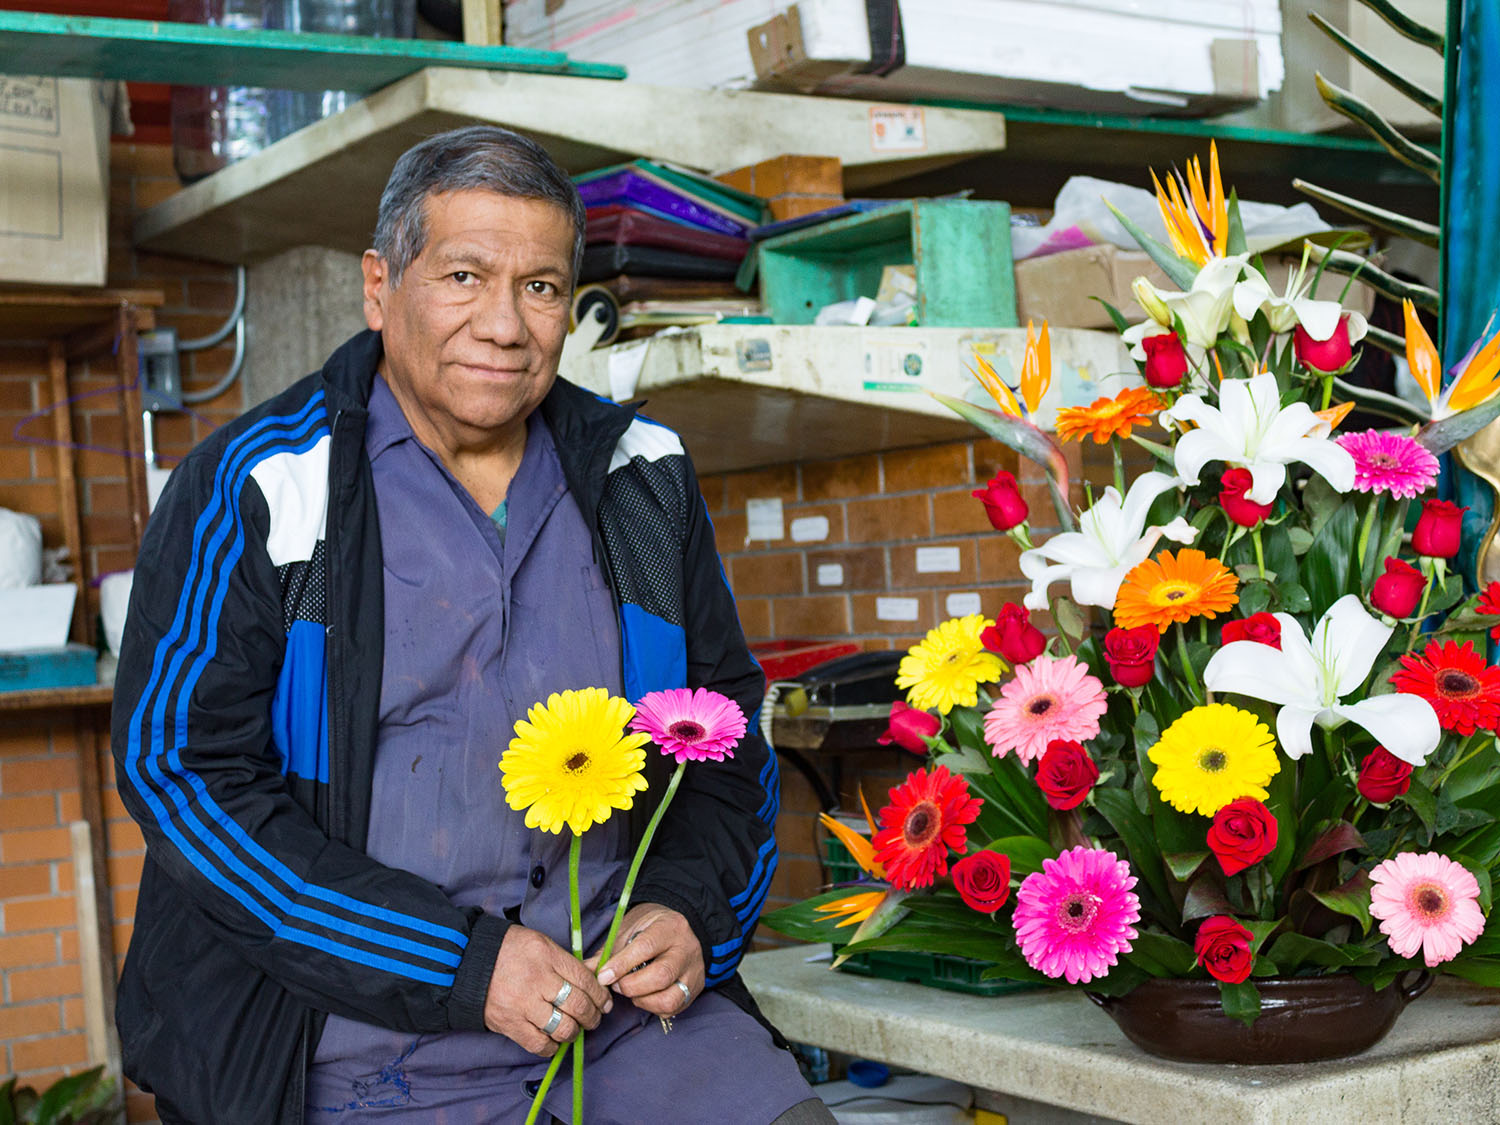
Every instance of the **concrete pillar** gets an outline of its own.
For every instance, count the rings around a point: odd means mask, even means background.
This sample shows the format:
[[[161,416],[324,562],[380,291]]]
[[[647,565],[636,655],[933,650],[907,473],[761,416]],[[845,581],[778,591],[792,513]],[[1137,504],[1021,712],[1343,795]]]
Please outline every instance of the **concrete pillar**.
[[[293,248],[250,268],[248,277],[247,316],[248,337],[244,379],[246,406],[252,408],[323,365],[329,354],[356,332],[366,328],[362,311],[360,260],[359,255],[313,246]]]

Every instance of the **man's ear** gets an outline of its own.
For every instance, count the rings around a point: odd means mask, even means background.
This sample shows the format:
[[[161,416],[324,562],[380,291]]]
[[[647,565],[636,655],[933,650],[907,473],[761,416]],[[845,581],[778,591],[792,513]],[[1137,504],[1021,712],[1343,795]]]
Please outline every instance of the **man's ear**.
[[[390,288],[388,263],[375,251],[367,248],[361,259],[361,268],[363,276],[363,310],[367,325],[373,332],[382,330],[384,323],[384,303]]]

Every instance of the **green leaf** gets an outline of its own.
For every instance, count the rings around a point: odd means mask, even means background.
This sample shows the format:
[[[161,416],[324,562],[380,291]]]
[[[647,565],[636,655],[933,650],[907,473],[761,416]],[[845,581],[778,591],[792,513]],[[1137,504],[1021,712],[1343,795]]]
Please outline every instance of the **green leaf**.
[[[1234,913],[1234,908],[1226,896],[1221,878],[1214,871],[1206,871],[1189,885],[1183,904],[1181,916],[1185,923],[1196,919]]]
[[[1089,630],[1089,623],[1082,610],[1067,597],[1058,597],[1053,604],[1053,617],[1058,628],[1066,635],[1076,640],[1084,637]]]
[[[1326,522],[1343,503],[1343,498],[1320,475],[1312,475],[1303,491],[1303,505],[1312,517],[1311,533],[1315,536]]]
[[[1302,584],[1306,587],[1315,611],[1325,613],[1349,588],[1350,557],[1349,544],[1354,541],[1357,524],[1357,509],[1354,503],[1346,502],[1339,506],[1316,534],[1301,566]]]
[[[1311,892],[1315,899],[1331,910],[1358,920],[1364,932],[1368,933],[1371,922],[1369,910],[1371,881],[1367,873],[1358,870],[1354,876],[1341,886],[1332,890]]]
[[[1110,319],[1117,333],[1124,333],[1130,326],[1130,322],[1117,308],[1101,297],[1095,296],[1091,298],[1101,305]]]
[[[1490,915],[1492,903],[1492,881],[1488,867],[1477,862],[1469,857],[1462,855],[1458,855],[1453,858],[1465,867],[1475,878],[1479,888],[1479,896],[1478,900],[1481,910],[1486,916]]]
[[[1278,611],[1294,614],[1300,614],[1308,612],[1311,608],[1311,599],[1307,591],[1302,585],[1295,583],[1278,583],[1275,588]]]
[[[943,922],[925,922],[910,918],[901,924],[877,936],[850,942],[839,951],[840,959],[861,952],[888,951],[919,952],[959,956],[1006,965],[1007,969],[1029,969],[998,926],[990,936],[967,929],[957,930]],[[1008,964],[1014,959],[1019,965]]]
[[[1294,932],[1280,934],[1268,951],[1268,955],[1284,971],[1290,971],[1307,964],[1336,969],[1346,968],[1358,964],[1377,964],[1381,953],[1355,945],[1340,945]]]
[[[815,942],[831,941],[837,933],[849,933],[849,928],[837,931],[836,922],[843,920],[841,916],[817,912],[816,907],[859,893],[863,890],[878,890],[884,885],[872,882],[867,888],[857,887],[838,888],[763,915],[759,921],[767,927],[797,940]]]
[[[1248,617],[1268,609],[1273,599],[1273,588],[1270,582],[1256,578],[1246,582],[1242,587],[1239,596],[1239,604],[1244,616]]]
[[[1343,852],[1365,846],[1365,842],[1353,825],[1346,821],[1339,821],[1321,832],[1311,840],[1295,865],[1295,870],[1302,870]]]
[[[910,896],[910,892],[896,890],[893,888],[879,903],[872,914],[859,924],[850,938],[850,944],[874,939],[884,934],[909,915],[904,901]],[[832,967],[836,968],[841,964],[845,954],[840,953],[835,956]]]
[[[1424,783],[1414,776],[1410,781],[1410,788],[1399,799],[1412,809],[1422,822],[1430,837],[1434,833],[1437,816],[1437,798]]]
[[[1173,901],[1168,891],[1160,855],[1150,820],[1137,806],[1133,797],[1123,789],[1096,789],[1091,796],[1095,806],[1119,836],[1128,851],[1131,868],[1162,904],[1169,904]]]
[[[1190,975],[1197,966],[1196,956],[1191,946],[1176,937],[1142,930],[1133,941],[1131,951],[1123,955],[1126,960],[1153,977],[1179,978]]]
[[[1045,859],[1056,858],[1058,851],[1047,841],[1034,836],[1012,836],[993,840],[985,848],[1003,854],[1009,859],[1013,878],[1019,879],[1041,870]]]
[[[1261,1005],[1258,989],[1252,982],[1246,981],[1234,984],[1219,981],[1222,1009],[1225,1015],[1241,1021],[1248,1027],[1253,1025],[1260,1013]]]
[[[1467,958],[1462,957],[1443,965],[1444,972],[1491,988],[1500,987],[1500,959],[1471,957]]]
[[[1447,452],[1500,416],[1500,396],[1496,396],[1478,405],[1451,417],[1428,423],[1417,432],[1416,438],[1423,446],[1436,455]]]
[[[1313,542],[1313,532],[1301,527],[1291,527],[1287,532],[1294,553],[1299,556],[1304,555]]]
[[[1190,290],[1198,270],[1196,265],[1180,257],[1172,250],[1148,234],[1137,224],[1107,200],[1103,201],[1120,223],[1172,282],[1184,291]]]
[[[1209,855],[1208,851],[1195,851],[1197,852],[1164,854],[1163,858],[1174,877],[1179,881],[1186,882],[1198,869]]]
[[[1231,188],[1227,202],[1227,214],[1228,224],[1225,253],[1230,256],[1247,253],[1246,238],[1236,192]]]

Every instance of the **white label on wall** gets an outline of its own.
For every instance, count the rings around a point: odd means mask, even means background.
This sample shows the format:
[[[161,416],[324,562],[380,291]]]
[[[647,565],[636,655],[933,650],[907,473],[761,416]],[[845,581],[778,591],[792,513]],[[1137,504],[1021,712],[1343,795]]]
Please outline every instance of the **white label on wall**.
[[[844,568],[840,563],[818,564],[816,571],[816,584],[821,587],[835,587],[844,585]]]
[[[918,547],[916,551],[916,573],[952,573],[961,570],[961,556],[959,547]]]
[[[794,519],[790,526],[790,536],[793,542],[818,542],[827,540],[829,532],[829,522],[827,516],[806,516]]]
[[[878,597],[876,605],[876,615],[878,620],[909,622],[918,620],[920,604],[918,599],[901,597]]]
[[[780,497],[774,498],[746,499],[747,527],[746,541],[776,541],[785,538],[785,528],[782,503]]]
[[[945,607],[948,617],[959,617],[982,612],[982,604],[980,594],[973,592],[959,592],[949,594],[945,601]]]

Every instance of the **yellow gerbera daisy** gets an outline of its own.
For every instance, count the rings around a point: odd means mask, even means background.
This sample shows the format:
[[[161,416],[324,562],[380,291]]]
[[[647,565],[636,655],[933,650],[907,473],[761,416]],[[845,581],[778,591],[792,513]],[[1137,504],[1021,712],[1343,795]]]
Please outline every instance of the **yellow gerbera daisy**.
[[[997,681],[1007,668],[998,656],[985,650],[980,638],[982,631],[992,623],[981,614],[972,614],[944,622],[929,632],[922,642],[911,648],[898,666],[897,687],[909,689],[908,704],[922,710],[935,709],[946,715],[955,705],[974,706],[977,702],[977,684]]]
[[[1193,708],[1168,727],[1147,755],[1157,767],[1153,782],[1165,801],[1178,810],[1212,816],[1232,801],[1245,796],[1264,801],[1269,797],[1265,785],[1281,768],[1271,731],[1250,712],[1225,704],[1216,703]]]
[[[630,810],[634,793],[647,789],[643,771],[648,733],[624,733],[636,710],[626,700],[611,696],[601,687],[555,693],[529,710],[528,719],[515,722],[515,736],[499,762],[508,805],[515,810],[526,810],[525,826],[559,834],[565,824],[577,835],[608,819],[614,809]]]
[[[1144,560],[1128,573],[1118,592],[1113,612],[1116,625],[1126,629],[1152,624],[1164,633],[1172,622],[1184,622],[1196,616],[1214,617],[1237,605],[1237,578],[1217,559],[1210,559],[1201,551],[1186,547],[1175,554],[1166,550],[1155,560]]]

